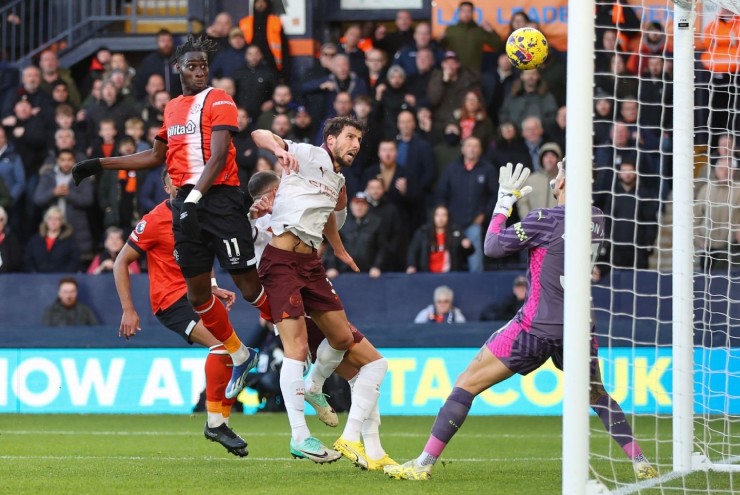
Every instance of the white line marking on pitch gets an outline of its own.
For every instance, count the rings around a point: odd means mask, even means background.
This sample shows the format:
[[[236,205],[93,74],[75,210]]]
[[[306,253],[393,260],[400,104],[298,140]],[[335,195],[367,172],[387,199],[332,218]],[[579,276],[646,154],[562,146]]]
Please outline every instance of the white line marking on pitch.
[[[189,436],[196,434],[190,431],[85,431],[63,430],[0,430],[0,435],[61,435],[90,436]],[[455,437],[482,438],[515,439],[540,438],[561,438],[561,435],[525,435],[485,433],[457,433]],[[382,437],[415,438],[427,438],[430,434],[424,433],[381,432]],[[275,436],[279,437],[287,435],[287,429],[286,432],[253,432],[243,431],[244,436],[257,437],[270,437]]]

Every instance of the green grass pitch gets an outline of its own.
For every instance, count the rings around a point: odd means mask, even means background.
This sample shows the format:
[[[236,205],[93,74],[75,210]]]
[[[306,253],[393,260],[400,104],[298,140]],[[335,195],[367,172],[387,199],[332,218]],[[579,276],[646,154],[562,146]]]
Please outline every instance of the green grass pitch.
[[[0,493],[6,494],[225,494],[305,494],[309,493],[396,494],[475,494],[494,493],[512,495],[559,493],[561,484],[561,417],[469,417],[438,463],[430,482],[403,482],[388,479],[380,472],[362,472],[345,459],[330,465],[318,466],[306,460],[293,460],[288,453],[288,423],[285,414],[260,414],[253,416],[237,415],[231,419],[233,428],[249,442],[250,455],[242,460],[229,454],[219,445],[206,441],[202,434],[204,416],[152,416],[0,415]],[[388,453],[401,463],[421,452],[434,419],[430,417],[384,417],[380,436]],[[727,474],[696,474],[669,482],[663,489],[646,489],[638,493],[740,493],[740,482]],[[648,455],[657,460],[660,470],[669,469],[671,452],[669,419],[637,418],[636,430]],[[626,483],[634,480],[629,462],[606,434],[592,433],[592,450],[598,455],[612,456],[618,463],[596,457],[592,464],[598,472]],[[328,445],[342,432],[319,424],[315,417],[309,417],[309,428]],[[595,433],[599,419],[592,418]]]

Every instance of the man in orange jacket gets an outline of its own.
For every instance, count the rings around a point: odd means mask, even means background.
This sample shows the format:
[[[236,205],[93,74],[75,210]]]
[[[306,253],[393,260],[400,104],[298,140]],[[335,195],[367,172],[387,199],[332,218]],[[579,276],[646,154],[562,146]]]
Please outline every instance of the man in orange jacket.
[[[283,30],[281,21],[279,16],[272,13],[272,6],[270,0],[255,0],[253,6],[253,15],[242,18],[238,24],[248,45],[255,44],[261,48],[266,63],[281,74],[284,79],[288,79],[290,72],[290,58],[288,42]]]

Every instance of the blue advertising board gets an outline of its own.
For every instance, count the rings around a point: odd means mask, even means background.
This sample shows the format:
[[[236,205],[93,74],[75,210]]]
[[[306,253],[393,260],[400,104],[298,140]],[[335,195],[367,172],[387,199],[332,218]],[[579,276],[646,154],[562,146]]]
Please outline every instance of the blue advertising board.
[[[206,354],[202,349],[10,349],[0,350],[0,413],[88,413],[175,414],[190,413],[205,383],[203,370]],[[388,374],[382,386],[379,407],[383,415],[435,415],[452,389],[456,378],[478,349],[394,349],[381,349],[389,364]],[[607,389],[626,411],[641,414],[669,414],[672,406],[671,348],[606,348],[599,353],[603,377]],[[563,375],[549,360],[543,367],[524,377],[517,375],[481,394],[474,402],[471,415],[560,415],[562,410]],[[740,390],[740,349],[699,348],[695,353],[695,412],[740,414],[740,396],[730,392]],[[257,405],[256,393],[246,390],[239,399],[253,412]]]

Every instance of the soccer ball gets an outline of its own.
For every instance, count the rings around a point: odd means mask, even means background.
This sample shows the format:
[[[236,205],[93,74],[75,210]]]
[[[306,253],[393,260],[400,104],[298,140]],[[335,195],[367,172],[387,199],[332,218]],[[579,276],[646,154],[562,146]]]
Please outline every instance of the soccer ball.
[[[528,70],[535,69],[545,61],[548,55],[549,47],[547,40],[543,34],[536,29],[529,27],[524,27],[514,31],[509,37],[506,44],[506,52],[509,59],[513,66],[521,70]]]

